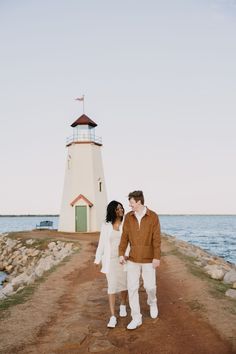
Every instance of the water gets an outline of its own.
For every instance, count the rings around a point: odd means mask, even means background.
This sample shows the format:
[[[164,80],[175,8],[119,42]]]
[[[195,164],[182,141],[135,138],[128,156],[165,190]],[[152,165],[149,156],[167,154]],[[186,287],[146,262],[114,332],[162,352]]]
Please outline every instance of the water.
[[[198,246],[207,251],[218,256],[219,256],[232,263],[236,263],[236,215],[224,215],[220,216],[206,215],[188,215],[170,216],[164,215],[160,217],[161,228],[163,232],[177,237],[177,238]]]
[[[36,228],[36,225],[39,225],[40,221],[44,221],[46,220],[53,221],[53,229],[57,229],[58,225],[59,217],[57,216],[16,216],[10,217],[0,216],[0,233],[8,232],[13,231],[27,231],[32,230]]]
[[[0,290],[2,287],[2,283],[6,277],[8,275],[4,272],[0,271]]]
[[[232,263],[236,263],[236,215],[215,216],[209,215],[180,215],[176,216],[172,215],[161,215],[160,218],[162,232],[175,236],[180,239],[196,245],[208,251],[213,254],[217,255]],[[17,231],[30,230],[34,229],[39,222],[45,220],[49,220],[53,221],[53,228],[58,229],[59,216],[36,216],[32,217],[26,216],[24,217],[0,217],[0,233],[12,231]]]

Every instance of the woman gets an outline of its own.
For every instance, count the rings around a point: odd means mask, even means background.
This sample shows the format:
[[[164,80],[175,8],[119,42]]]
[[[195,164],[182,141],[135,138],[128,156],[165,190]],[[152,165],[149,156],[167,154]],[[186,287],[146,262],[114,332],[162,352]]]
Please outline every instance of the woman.
[[[126,306],[127,292],[127,275],[125,270],[124,272],[124,267],[119,262],[118,249],[122,232],[122,224],[124,213],[124,209],[122,204],[113,200],[108,204],[107,209],[106,222],[102,224],[99,242],[95,258],[95,264],[99,264],[102,262],[101,272],[106,274],[108,286],[108,294],[111,317],[106,327],[113,328],[117,325],[117,320],[115,314],[115,294],[120,293],[121,302],[119,314],[121,318],[127,316]],[[127,256],[128,249],[126,253]]]

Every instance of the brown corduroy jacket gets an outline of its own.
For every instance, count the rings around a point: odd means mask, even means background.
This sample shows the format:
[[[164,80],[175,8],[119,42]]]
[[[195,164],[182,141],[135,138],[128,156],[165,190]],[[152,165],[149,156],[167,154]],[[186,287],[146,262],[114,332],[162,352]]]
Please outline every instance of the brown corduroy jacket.
[[[130,244],[129,260],[138,263],[152,263],[152,259],[160,259],[161,255],[161,245],[160,224],[158,216],[156,213],[147,208],[146,213],[141,220],[140,227],[134,212],[132,211],[126,214],[123,226],[123,230],[119,247],[119,256],[124,256],[127,245]]]

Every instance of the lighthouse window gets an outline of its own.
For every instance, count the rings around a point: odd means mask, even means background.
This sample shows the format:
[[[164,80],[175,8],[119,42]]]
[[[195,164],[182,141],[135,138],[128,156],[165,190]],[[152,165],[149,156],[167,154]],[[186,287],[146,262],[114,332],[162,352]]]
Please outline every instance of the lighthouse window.
[[[102,182],[99,182],[99,190],[101,193],[102,189]]]

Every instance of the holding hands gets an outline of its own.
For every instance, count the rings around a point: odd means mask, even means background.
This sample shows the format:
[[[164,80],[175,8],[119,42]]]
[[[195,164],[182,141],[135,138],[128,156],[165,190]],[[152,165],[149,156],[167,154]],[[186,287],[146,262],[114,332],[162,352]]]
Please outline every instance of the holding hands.
[[[160,266],[160,260],[156,259],[153,259],[152,264],[152,265],[154,269]]]

